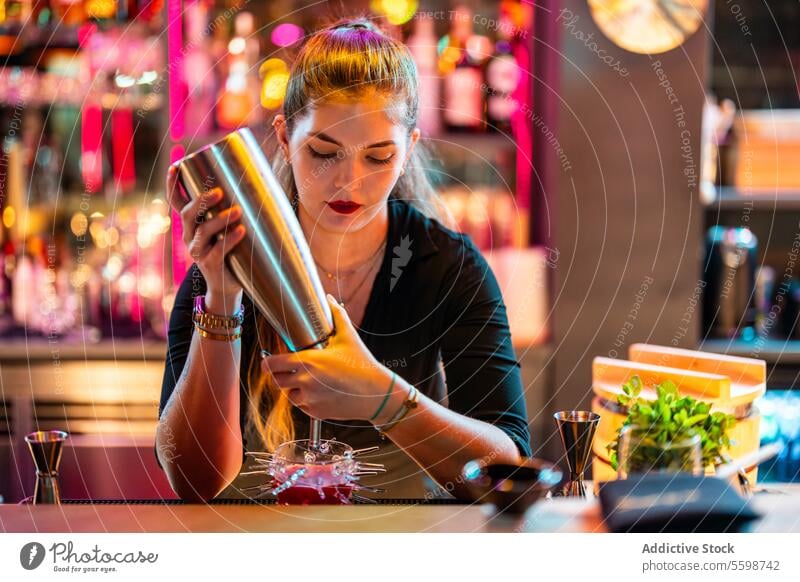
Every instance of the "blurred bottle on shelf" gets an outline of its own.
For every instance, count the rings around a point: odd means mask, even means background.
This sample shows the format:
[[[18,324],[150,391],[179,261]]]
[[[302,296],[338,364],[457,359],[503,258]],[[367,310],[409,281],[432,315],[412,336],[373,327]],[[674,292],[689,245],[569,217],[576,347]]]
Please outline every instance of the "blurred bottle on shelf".
[[[53,21],[59,24],[59,26],[73,26],[81,24],[85,21],[87,16],[84,4],[84,0],[50,0],[53,17]]]
[[[117,0],[84,0],[85,10],[87,18],[95,21],[104,22],[113,21],[117,18],[118,14]],[[124,3],[126,0],[120,0]]]
[[[112,172],[117,195],[131,192],[136,185],[135,153],[133,112],[131,107],[124,103],[121,99],[119,104],[110,113],[111,133],[111,142]]]
[[[415,19],[413,34],[407,39],[407,44],[417,66],[419,81],[419,97],[420,95],[418,126],[425,136],[434,136],[440,134],[442,129],[441,116],[441,79],[437,66],[437,39],[435,33],[435,23],[433,18],[422,16]]]
[[[13,279],[12,311],[15,323],[33,332],[40,332],[42,328],[42,315],[43,297],[42,292],[45,285],[45,274],[44,251],[41,239],[36,236],[30,236],[22,247],[22,252],[18,254]]]
[[[16,252],[12,241],[7,235],[5,227],[3,227],[3,239],[0,253],[0,335],[7,335],[9,328],[13,326],[12,302],[13,292],[13,274],[16,264]]]
[[[16,266],[16,241],[15,232],[16,212],[13,206],[14,198],[19,199],[23,181],[21,173],[22,160],[19,151],[19,140],[11,136],[11,124],[12,116],[8,114],[10,109],[0,108],[0,121],[3,125],[2,130],[3,138],[0,142],[0,171],[3,178],[0,182],[0,231],[2,235],[2,246],[0,282],[0,333],[6,334],[13,325],[12,301],[13,295],[13,277]]]
[[[512,52],[512,44],[506,40],[500,40],[496,43],[495,53],[490,60],[486,69],[487,103],[486,107],[487,127],[490,131],[494,131],[511,135],[511,118],[519,106],[514,97],[514,93],[520,81],[521,71],[516,59]]]
[[[103,111],[99,97],[89,94],[81,112],[81,131],[80,135],[81,151],[81,172],[86,191],[90,193],[100,192],[102,190],[104,174],[103,167]]]
[[[757,263],[757,251],[758,241],[750,229],[742,227],[730,228],[715,226],[708,231],[706,238],[706,256],[704,274],[706,285],[703,294],[703,307],[704,337],[727,338],[739,338],[747,341],[754,340],[756,336],[755,270]]]
[[[47,0],[0,0],[0,25],[12,25],[16,24],[29,26],[35,23],[41,23],[40,19],[46,18],[49,14],[49,10],[47,6]]]
[[[525,246],[519,229],[521,217],[511,192],[496,186],[477,186],[470,189],[461,185],[455,185],[443,189],[440,193],[448,214],[448,220],[455,230],[469,236],[479,249],[486,250],[505,248],[518,248]]]
[[[0,0],[0,25],[10,25],[21,21],[23,8],[22,3],[16,0]]]
[[[116,20],[120,23],[124,23],[130,20],[131,21],[135,20],[139,12],[139,8],[137,0],[117,0],[116,5]]]
[[[206,137],[212,132],[214,119],[212,112],[214,108],[214,99],[216,91],[215,70],[205,38],[205,30],[208,25],[208,8],[204,1],[196,0],[186,5],[185,16],[187,37],[186,52],[184,59],[184,77],[186,81],[188,91],[186,107],[186,124],[192,135],[189,137]]]
[[[780,307],[778,312],[780,337],[783,339],[800,340],[800,280],[796,277],[792,277],[789,281],[783,280],[781,286],[783,287],[780,299]]]
[[[24,200],[14,204],[24,204],[25,208],[45,205],[54,206],[58,200],[61,190],[59,180],[63,169],[60,142],[57,135],[53,133],[45,123],[45,117],[39,108],[29,108],[22,116],[22,131],[20,148],[22,163],[22,168],[14,171],[24,175],[24,185],[20,188],[28,187],[27,197],[23,194]],[[14,212],[21,212],[19,208]]]
[[[483,72],[480,66],[470,59],[467,49],[467,41],[473,34],[473,24],[472,11],[467,5],[458,5],[451,11],[452,25],[439,57],[439,65],[443,78],[444,104],[442,114],[444,124],[447,130],[453,132],[479,132],[484,130]]]
[[[775,281],[775,269],[768,266],[761,266],[757,268],[755,279],[756,283],[755,292],[756,314],[756,332],[758,337],[767,338],[773,330],[774,322],[771,321],[769,316],[772,309],[772,303]]]
[[[261,114],[258,98],[260,90],[256,68],[259,50],[258,40],[253,36],[254,28],[254,19],[252,13],[241,12],[236,15],[234,28],[235,34],[228,44],[228,76],[218,98],[216,114],[217,123],[222,129],[231,130],[259,121]]]
[[[165,0],[137,0],[137,21],[147,22],[155,25],[159,25],[162,19],[162,15],[165,11],[164,8]]]

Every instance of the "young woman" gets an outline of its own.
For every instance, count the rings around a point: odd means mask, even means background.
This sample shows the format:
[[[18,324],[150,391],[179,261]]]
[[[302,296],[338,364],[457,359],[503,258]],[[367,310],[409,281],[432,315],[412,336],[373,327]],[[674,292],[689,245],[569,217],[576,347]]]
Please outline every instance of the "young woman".
[[[308,437],[309,416],[324,419],[322,438],[336,438],[357,448],[378,444],[382,448],[368,460],[386,464],[387,474],[364,482],[385,489],[384,496],[421,498],[446,491],[460,497],[466,494],[459,472],[468,460],[481,457],[510,462],[531,454],[524,397],[502,297],[493,274],[472,241],[440,224],[435,193],[426,178],[419,142],[417,68],[406,47],[363,19],[342,21],[308,37],[293,65],[282,112],[273,122],[279,148],[273,160],[274,169],[291,198],[332,308],[336,332],[325,349],[289,353],[225,266],[224,257],[245,235],[236,206],[204,221],[203,212],[220,201],[212,192],[206,199],[180,204],[184,240],[195,262],[178,290],[169,325],[169,341],[155,453],[176,492],[185,499],[243,496],[242,488],[265,480],[238,475],[249,468],[244,450],[272,450],[284,441]],[[192,317],[194,298],[203,295],[206,312],[220,316],[220,329],[196,331]],[[221,326],[243,306],[245,317],[239,334]],[[174,192],[175,176],[169,176],[168,192]]]

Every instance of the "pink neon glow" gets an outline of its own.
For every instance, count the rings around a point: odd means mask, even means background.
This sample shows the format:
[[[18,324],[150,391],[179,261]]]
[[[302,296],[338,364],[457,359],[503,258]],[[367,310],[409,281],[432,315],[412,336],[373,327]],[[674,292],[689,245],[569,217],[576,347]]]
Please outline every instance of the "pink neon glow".
[[[133,114],[131,108],[115,108],[112,112],[111,124],[112,138],[112,163],[114,178],[118,189],[122,192],[130,191],[135,185],[134,145],[133,140]]]
[[[89,41],[92,36],[97,30],[97,26],[92,23],[85,23],[79,27],[77,32],[78,42],[80,48],[84,48]]]
[[[185,245],[182,239],[182,224],[180,214],[174,209],[170,209],[171,220],[172,248],[172,266],[173,282],[176,290],[178,288],[185,277],[188,267],[186,252],[184,252]],[[185,154],[185,150],[182,145],[178,144],[173,146],[170,152],[170,164],[182,158]]]
[[[101,190],[103,179],[102,156],[102,124],[103,114],[102,109],[98,104],[87,103],[82,111],[81,120],[81,170],[86,190],[91,193]]]
[[[188,92],[183,72],[183,62],[184,58],[183,51],[182,4],[181,0],[168,0],[167,19],[168,51],[168,59],[170,135],[172,141],[179,141],[184,138],[185,133],[184,110]]]
[[[517,181],[517,204],[521,211],[531,209],[532,160],[533,148],[531,121],[526,113],[532,111],[530,75],[522,74],[513,96],[519,106],[511,117],[511,129],[518,151],[516,159]],[[532,71],[528,47],[522,42],[516,42],[514,46],[513,54],[521,71]]]
[[[271,33],[271,42],[277,46],[284,47],[290,46],[298,41],[303,37],[304,33],[302,28],[294,24],[289,23],[285,23],[277,26]]]
[[[169,90],[170,139],[174,142],[179,142],[185,136],[185,125],[184,106],[188,93],[188,89],[183,72],[183,52],[182,0],[168,0],[167,15]],[[172,262],[173,285],[177,289],[185,276],[188,267],[182,239],[182,227],[179,213],[171,208]],[[185,155],[184,148],[179,144],[175,144],[170,151],[170,162],[176,161]]]

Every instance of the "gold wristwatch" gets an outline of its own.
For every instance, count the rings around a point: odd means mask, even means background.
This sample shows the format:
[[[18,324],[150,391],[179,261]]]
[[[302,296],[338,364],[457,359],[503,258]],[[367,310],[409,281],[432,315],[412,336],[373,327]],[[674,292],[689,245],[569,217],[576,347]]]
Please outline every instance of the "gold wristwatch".
[[[205,299],[204,295],[198,295],[195,300],[192,319],[197,324],[205,328],[230,330],[238,328],[243,324],[244,316],[244,305],[242,304],[236,314],[232,316],[225,316],[206,312]]]

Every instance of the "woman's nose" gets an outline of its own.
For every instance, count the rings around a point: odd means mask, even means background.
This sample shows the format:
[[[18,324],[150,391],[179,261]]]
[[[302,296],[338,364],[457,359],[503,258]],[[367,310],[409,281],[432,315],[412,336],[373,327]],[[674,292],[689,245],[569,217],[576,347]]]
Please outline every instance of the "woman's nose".
[[[346,191],[356,191],[361,188],[363,179],[363,170],[359,162],[353,159],[344,159],[339,165],[339,169],[334,186]]]

